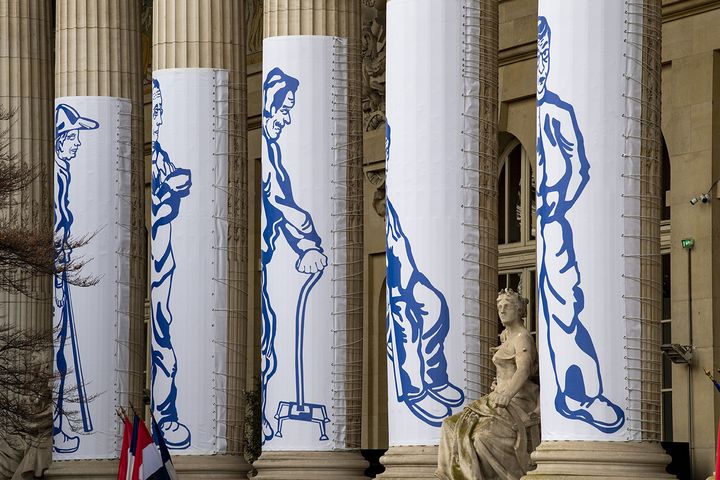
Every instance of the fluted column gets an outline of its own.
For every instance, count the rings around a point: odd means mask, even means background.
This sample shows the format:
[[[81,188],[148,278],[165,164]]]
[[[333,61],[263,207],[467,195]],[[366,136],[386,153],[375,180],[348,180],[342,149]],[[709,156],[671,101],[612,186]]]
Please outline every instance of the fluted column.
[[[307,71],[317,69],[318,77],[307,76],[299,77],[307,89],[298,92],[298,102],[316,101],[319,111],[332,102],[331,129],[335,129],[335,146],[331,149],[335,158],[332,165],[331,218],[324,218],[320,207],[310,212],[316,229],[322,236],[322,247],[327,258],[326,279],[332,286],[332,295],[325,297],[315,291],[316,301],[331,306],[331,329],[332,347],[327,349],[328,357],[318,351],[327,346],[305,336],[305,356],[312,351],[313,361],[331,365],[331,383],[320,388],[330,392],[328,410],[330,418],[325,421],[328,437],[304,446],[299,428],[317,430],[311,423],[304,423],[292,413],[292,408],[302,409],[303,401],[279,403],[291,405],[287,413],[276,403],[262,407],[272,425],[264,424],[263,431],[267,446],[254,465],[261,479],[362,478],[367,463],[359,453],[360,439],[362,360],[362,117],[360,93],[360,1],[331,0],[323,2],[278,0],[264,3],[264,39],[278,42],[272,53],[281,64],[264,63],[264,116],[275,110],[270,104],[275,79],[271,77],[283,63],[295,54],[288,50],[284,53],[277,45],[294,48],[289,36],[301,36],[308,45],[319,46],[326,39],[334,37],[331,56],[323,56],[316,49],[304,61],[317,63],[308,65]],[[286,165],[300,160],[295,154],[303,148],[295,143],[287,144],[287,133],[284,140],[271,140],[266,135],[263,140],[270,150],[279,144]],[[296,174],[292,189],[326,189],[322,184],[324,176],[322,162],[314,167],[318,176],[312,180]],[[278,332],[292,330],[292,314],[278,317]],[[328,92],[321,92],[309,84],[311,80],[331,82]],[[279,375],[266,383],[276,392],[289,387],[277,385]],[[292,437],[286,440],[281,425],[275,419],[287,417],[286,428]],[[310,389],[317,395],[320,379],[315,371]],[[312,127],[298,123],[287,127],[310,133]],[[331,65],[332,79],[323,78],[325,65]],[[275,295],[271,295],[272,303],[285,301],[278,298],[279,288],[275,286]],[[292,368],[292,363],[285,360],[278,369]],[[324,315],[316,315],[315,324],[322,325]],[[284,72],[292,77],[304,68]],[[263,309],[270,309],[270,300],[264,299]],[[306,380],[309,375],[314,370],[305,368]],[[264,163],[263,176],[270,171]],[[304,196],[305,206],[310,197]]]
[[[387,10],[387,183],[388,397],[389,450],[380,460],[386,468],[380,479],[435,478],[443,422],[461,412],[465,404],[488,393],[494,377],[491,348],[497,345],[497,202],[498,2],[493,0],[411,1],[389,0]]]
[[[126,212],[111,221],[112,225],[98,224],[98,237],[77,252],[104,251],[106,238],[102,236],[112,230],[115,239],[129,235],[129,245],[106,253],[118,257],[114,260],[117,271],[128,271],[115,277],[107,275],[98,282],[115,282],[117,286],[111,297],[101,299],[105,305],[116,303],[116,313],[120,319],[118,328],[130,330],[118,333],[114,358],[127,358],[128,365],[115,364],[118,371],[101,372],[103,376],[127,379],[115,383],[116,398],[140,408],[143,403],[144,374],[146,358],[145,345],[144,305],[146,294],[147,251],[144,230],[144,191],[142,74],[140,32],[140,3],[129,0],[56,0],[56,49],[55,95],[59,102],[72,104],[77,98],[89,97],[90,104],[100,105],[99,112],[112,112],[112,121],[101,125],[101,129],[115,127],[117,121],[117,148],[119,152],[127,150],[129,154],[118,153],[118,158],[93,159],[97,169],[109,175],[127,179],[129,186],[125,189],[116,184],[116,212]],[[82,473],[92,472],[99,479],[112,474],[114,460],[99,461],[89,462],[55,462],[50,472],[51,478],[76,478]],[[86,188],[84,173],[70,167],[74,175],[73,186],[68,188],[72,206],[77,216],[81,191]],[[115,411],[102,399],[90,404],[97,425],[100,416],[114,418]],[[113,319],[103,314],[97,319],[79,318],[88,311],[80,312],[76,297],[75,322],[78,329],[83,330],[83,322],[100,322],[112,325]],[[87,358],[93,338],[86,333],[79,355],[86,357],[86,362],[96,362]],[[87,291],[76,291],[76,295],[98,295],[100,291],[89,286]],[[102,254],[94,253],[92,268],[103,263]],[[78,238],[91,232],[74,231],[70,233]],[[113,394],[104,390],[98,398]],[[82,437],[82,442],[92,442],[91,437]],[[79,458],[93,458],[86,453]],[[118,426],[116,444],[121,433]],[[89,386],[94,380],[85,378]],[[101,404],[104,411],[97,410]]]
[[[4,110],[14,112],[12,119],[0,125],[1,130],[8,129],[8,153],[19,162],[36,169],[38,176],[18,198],[18,203],[3,209],[0,213],[3,219],[15,217],[26,228],[50,229],[52,219],[51,186],[53,125],[52,118],[53,91],[52,0],[10,0],[0,4],[0,92],[0,105]],[[31,283],[32,297],[0,291],[0,323],[30,330],[49,330],[51,326],[51,278],[40,278]],[[11,477],[16,471],[38,476],[48,467],[50,461],[49,432],[48,437],[42,442],[34,446],[22,442],[12,447],[0,441],[0,476]],[[48,350],[46,359],[53,353]]]
[[[592,298],[598,291],[585,291],[585,303],[580,295],[578,316],[588,327],[581,342],[585,347],[580,355],[575,354],[569,368],[577,368],[574,380],[569,373],[559,384],[551,380],[547,369],[541,375],[541,396],[555,400],[542,403],[543,441],[532,457],[538,468],[522,478],[553,478],[614,479],[636,477],[659,479],[676,478],[664,471],[670,459],[660,446],[661,427],[660,404],[661,371],[660,328],[662,291],[660,240],[662,143],[660,129],[661,103],[661,0],[647,0],[637,3],[616,1],[607,3],[605,15],[595,15],[588,9],[586,19],[579,15],[578,20],[594,24],[605,23],[603,41],[613,42],[625,49],[623,55],[599,55],[597,61],[604,66],[607,84],[587,96],[604,95],[607,103],[612,102],[612,94],[621,89],[622,149],[620,166],[624,184],[613,187],[607,182],[604,198],[621,197],[624,221],[620,229],[623,241],[615,255],[623,254],[622,297],[604,300],[599,319],[592,312]],[[576,80],[558,83],[548,62],[562,62],[570,57],[567,50],[554,53],[559,36],[550,37],[552,21],[562,17],[551,3],[541,0],[538,47],[538,86],[543,81],[546,92],[581,93],[585,89]],[[590,166],[589,183],[605,173],[599,163],[593,163],[593,153],[616,148],[613,129],[591,129],[584,135]],[[554,154],[547,141],[549,129],[541,133],[542,119],[551,116],[552,101],[546,94],[538,103],[538,170],[552,171]],[[605,375],[599,396],[589,387],[583,405],[573,407],[575,392],[583,390],[592,376],[584,379],[578,367],[594,342],[598,353],[594,352],[598,375]],[[570,344],[559,341],[549,320],[549,328],[555,340],[546,349],[554,350],[552,368],[557,371]],[[620,317],[624,335],[600,340],[592,335],[604,334],[595,322],[616,322]],[[538,204],[540,239],[553,226],[547,218],[547,206]],[[543,204],[547,201],[548,180],[540,176],[538,194]],[[570,103],[577,98],[576,112],[592,106],[582,95],[565,99]],[[549,300],[543,308],[558,318],[563,316],[562,309]],[[583,277],[586,282],[610,272],[591,268]],[[622,371],[612,372],[617,366],[624,370],[624,393],[618,390],[615,383]],[[544,256],[538,271],[546,271],[546,281],[555,281]],[[613,404],[619,415],[601,416],[602,408]],[[624,355],[621,363],[607,362],[610,351]],[[577,265],[581,270],[593,264],[580,253]],[[575,38],[578,55],[586,48],[582,35]],[[581,238],[586,227],[571,221],[574,230]],[[584,431],[576,426],[579,420],[595,428]],[[581,115],[574,129],[583,128]],[[555,410],[565,417],[558,422]],[[561,21],[555,23],[559,32],[563,27]],[[619,306],[622,314],[610,313]],[[578,15],[589,2],[572,14]],[[598,134],[599,145],[591,145]],[[572,250],[572,240],[564,248]],[[585,285],[578,280],[579,291]],[[613,424],[607,419],[620,418]],[[545,287],[540,283],[540,297]],[[552,396],[545,397],[542,388]],[[583,302],[588,308],[582,312]]]
[[[181,456],[182,450],[177,450],[175,464],[187,478],[218,478],[222,475],[243,475],[249,468],[242,455],[244,447],[244,381],[246,344],[248,255],[247,232],[248,219],[246,121],[247,99],[245,57],[245,9],[243,0],[153,0],[153,72],[168,69],[214,69],[227,71],[227,115],[223,118],[227,123],[228,151],[221,153],[227,156],[227,207],[227,246],[221,247],[227,259],[227,276],[212,280],[227,289],[227,331],[221,348],[225,350],[226,362],[225,383],[222,394],[225,399],[216,407],[225,408],[224,428],[227,445],[223,456]],[[195,405],[199,409],[216,409],[215,405]],[[172,328],[182,328],[173,324]]]

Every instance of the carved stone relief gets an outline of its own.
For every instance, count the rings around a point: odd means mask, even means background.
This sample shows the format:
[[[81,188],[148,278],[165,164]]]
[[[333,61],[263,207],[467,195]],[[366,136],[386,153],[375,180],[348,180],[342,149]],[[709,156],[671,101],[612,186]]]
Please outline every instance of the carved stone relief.
[[[364,119],[364,131],[371,131],[380,128],[385,122],[385,82],[386,6],[387,0],[362,0],[362,33],[361,31],[363,89],[362,104]]]
[[[385,201],[386,197],[385,170],[383,169],[366,172],[366,179],[376,188],[373,194],[372,206],[375,211],[379,216],[384,218],[386,213],[386,205]]]
[[[246,53],[249,55],[260,52],[262,49],[263,31],[263,0],[246,0],[245,4],[246,8],[245,16],[246,26]]]

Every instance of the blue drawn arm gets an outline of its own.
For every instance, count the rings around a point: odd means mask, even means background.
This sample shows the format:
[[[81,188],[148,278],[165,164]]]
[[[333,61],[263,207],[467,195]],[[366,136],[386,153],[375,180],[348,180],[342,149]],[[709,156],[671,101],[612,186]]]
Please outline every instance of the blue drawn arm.
[[[568,121],[561,122],[557,119],[553,119],[553,129],[558,143],[569,170],[569,177],[563,201],[567,204],[567,208],[570,208],[580,196],[589,181],[589,171],[590,165],[586,155],[583,136],[578,125],[577,119],[572,105],[565,103],[564,107],[569,117]]]
[[[310,214],[297,205],[293,197],[290,180],[286,172],[281,168],[281,172],[271,167],[265,186],[268,203],[278,211],[284,221],[282,227],[288,243],[299,256],[310,250],[323,251],[321,247],[321,240],[315,228]]]
[[[192,183],[191,178],[191,171],[183,168],[177,168],[169,159],[166,152],[161,149],[156,147],[158,157],[156,161],[161,162],[164,169],[169,172],[167,175],[161,175],[156,164],[153,167],[153,175],[151,189],[151,199],[152,203],[151,207],[152,215],[154,219],[152,225],[152,235],[154,239],[158,227],[171,223],[177,217],[179,210],[180,200],[189,195]]]

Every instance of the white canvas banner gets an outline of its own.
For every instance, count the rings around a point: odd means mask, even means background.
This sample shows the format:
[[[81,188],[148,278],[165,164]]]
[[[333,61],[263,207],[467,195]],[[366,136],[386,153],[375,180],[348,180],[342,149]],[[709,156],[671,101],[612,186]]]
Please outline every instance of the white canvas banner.
[[[56,404],[53,421],[53,460],[106,459],[117,458],[120,447],[120,424],[115,414],[116,407],[127,404],[128,380],[129,288],[130,258],[130,222],[131,104],[129,100],[109,97],[66,97],[56,99],[55,121],[54,196],[56,263],[60,268],[54,279],[55,367],[58,380],[55,385]],[[62,273],[62,267],[82,264],[86,262],[79,276],[96,281],[91,287],[74,286],[72,268]],[[84,238],[89,240],[84,246],[77,245]]]
[[[270,451],[309,450],[318,451],[342,447],[341,429],[336,426],[332,406],[338,389],[343,389],[341,376],[336,376],[333,385],[333,275],[331,263],[333,259],[333,166],[337,160],[334,146],[344,142],[335,133],[345,134],[338,124],[347,118],[334,111],[333,98],[333,60],[344,63],[336,47],[340,39],[321,36],[289,36],[264,39],[263,52],[263,85],[262,230],[262,337],[261,344],[263,449]]]
[[[228,160],[228,71],[208,69],[167,69],[153,72],[153,108],[151,122],[153,143],[151,192],[152,238],[151,271],[152,363],[152,402],[154,415],[168,447],[180,454],[204,454],[221,453],[226,450],[226,404],[228,279],[227,248]]]
[[[463,77],[463,65],[465,32],[463,24],[465,0],[394,0],[388,3],[387,74],[387,168],[386,239],[387,243],[388,417],[390,445],[438,445],[442,420],[461,410],[467,393],[466,352],[466,324],[477,324],[477,314],[466,310],[466,281],[465,242],[469,233],[464,227],[464,206],[469,201],[477,204],[463,187],[466,155],[463,151],[467,140],[463,133],[469,127],[464,114],[477,83],[469,86]],[[477,117],[476,105],[467,112]]]
[[[629,421],[636,409],[636,370],[629,360],[639,334],[637,299],[638,256],[638,187],[637,176],[638,134],[636,119],[640,117],[637,104],[627,99],[640,98],[639,56],[631,55],[624,30],[637,27],[628,24],[627,3],[623,0],[563,2],[540,0],[538,25],[537,182],[538,186],[537,215],[538,306],[542,431],[542,440],[592,440],[603,441],[636,439],[638,432],[632,429]]]

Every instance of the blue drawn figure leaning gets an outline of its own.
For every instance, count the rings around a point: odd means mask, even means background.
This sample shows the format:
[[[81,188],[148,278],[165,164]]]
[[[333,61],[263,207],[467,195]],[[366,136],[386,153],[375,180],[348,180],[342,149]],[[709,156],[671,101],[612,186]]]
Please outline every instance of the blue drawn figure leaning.
[[[158,413],[157,421],[159,429],[168,447],[172,449],[187,449],[191,443],[191,431],[179,420],[176,403],[178,393],[175,381],[178,365],[177,359],[172,343],[170,328],[173,320],[172,307],[172,283],[176,265],[172,241],[172,222],[178,217],[181,199],[190,195],[191,179],[191,172],[187,169],[176,167],[159,142],[160,126],[162,125],[163,103],[160,83],[154,78],[152,92],[153,107],[152,114],[152,141],[151,220],[152,251],[151,258],[151,310],[153,339],[152,350],[152,409]]]
[[[275,435],[280,436],[280,432],[274,432],[266,413],[267,391],[268,385],[277,368],[277,358],[274,345],[277,326],[276,314],[272,306],[267,286],[267,268],[272,259],[278,239],[282,236],[298,257],[294,267],[299,272],[309,276],[300,293],[296,321],[304,319],[304,310],[309,293],[327,265],[327,259],[321,247],[321,239],[315,229],[311,215],[297,204],[293,196],[291,180],[283,164],[279,140],[283,129],[292,123],[290,113],[295,104],[299,81],[275,67],[268,73],[263,86],[263,108],[262,131],[267,151],[264,157],[262,185],[263,198],[262,235],[261,309],[262,314],[261,361],[262,389],[262,424],[263,444]],[[302,329],[296,333],[296,361],[296,387],[299,393],[298,397],[302,397],[302,375],[298,376],[298,371],[302,373]],[[302,405],[302,398],[298,398],[298,404]]]
[[[448,304],[444,296],[418,268],[408,239],[402,229],[399,216],[388,195],[386,202],[386,238],[388,307],[387,316],[387,352],[393,368],[398,402],[404,402],[408,408],[417,418],[432,426],[441,427],[443,419],[452,414],[452,408],[461,406],[464,401],[464,392],[449,381],[444,345],[450,326],[450,314]],[[386,128],[386,159],[389,170],[390,158],[391,129],[389,123]]]
[[[580,315],[584,308],[584,294],[574,247],[572,226],[567,217],[568,213],[579,198],[590,179],[589,171],[590,167],[585,151],[584,141],[572,106],[546,87],[550,69],[550,27],[545,17],[540,16],[538,21],[537,140],[539,186],[537,211],[540,234],[543,240],[542,259],[539,270],[539,292],[542,298],[543,312],[547,325],[549,350],[557,385],[555,407],[558,413],[567,418],[584,421],[604,433],[615,433],[624,425],[624,412],[620,407],[604,396],[599,360],[590,334],[580,320]]]
[[[56,189],[54,202],[55,222],[55,239],[54,244],[56,272],[54,279],[55,307],[60,314],[56,358],[56,366],[59,377],[59,383],[53,421],[53,450],[57,453],[73,453],[79,448],[80,440],[78,436],[69,434],[65,426],[65,394],[70,391],[76,394],[84,432],[91,432],[93,428],[84,382],[67,269],[72,262],[71,230],[73,222],[73,215],[70,209],[71,170],[70,161],[77,156],[78,150],[81,145],[80,136],[82,130],[94,130],[100,127],[98,122],[81,116],[75,108],[66,104],[59,104],[55,111],[55,147]],[[74,388],[71,380],[68,385],[68,355],[71,362],[70,368],[74,374]]]

